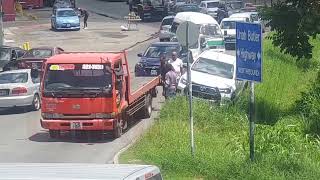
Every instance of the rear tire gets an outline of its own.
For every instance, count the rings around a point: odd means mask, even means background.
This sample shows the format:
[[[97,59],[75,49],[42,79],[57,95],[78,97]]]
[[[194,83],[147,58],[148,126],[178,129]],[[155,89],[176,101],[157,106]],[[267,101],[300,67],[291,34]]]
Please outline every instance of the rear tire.
[[[116,124],[112,132],[112,135],[114,139],[116,139],[120,137],[121,137],[122,133],[122,123],[120,119],[120,122],[116,123]]]
[[[60,136],[60,131],[58,130],[49,130],[50,139],[51,138],[59,138]]]
[[[152,97],[149,93],[147,96],[146,94],[146,101],[145,105],[142,110],[143,112],[143,117],[145,118],[149,118],[151,117],[152,109]]]

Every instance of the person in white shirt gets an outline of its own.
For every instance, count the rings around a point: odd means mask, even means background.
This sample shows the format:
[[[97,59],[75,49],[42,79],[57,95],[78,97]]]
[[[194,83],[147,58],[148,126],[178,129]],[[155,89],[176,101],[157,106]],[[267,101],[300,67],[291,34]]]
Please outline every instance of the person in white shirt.
[[[177,80],[178,82],[180,78],[183,73],[183,61],[181,59],[177,57],[177,52],[173,51],[175,52],[172,52],[172,59],[169,60],[169,63],[172,64],[173,67],[177,75]]]

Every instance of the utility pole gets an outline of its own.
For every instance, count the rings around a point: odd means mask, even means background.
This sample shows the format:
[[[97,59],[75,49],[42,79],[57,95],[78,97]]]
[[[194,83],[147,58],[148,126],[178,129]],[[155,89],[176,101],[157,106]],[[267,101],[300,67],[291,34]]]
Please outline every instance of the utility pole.
[[[4,44],[4,38],[3,23],[3,18],[4,14],[3,9],[3,0],[0,0],[0,12],[1,10],[0,15],[0,34],[1,32],[0,37],[0,45],[3,46]]]

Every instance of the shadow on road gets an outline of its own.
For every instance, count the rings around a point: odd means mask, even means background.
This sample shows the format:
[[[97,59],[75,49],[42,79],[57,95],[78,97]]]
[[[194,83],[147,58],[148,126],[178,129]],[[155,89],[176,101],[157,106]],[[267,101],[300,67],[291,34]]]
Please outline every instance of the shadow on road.
[[[73,131],[69,132],[62,132],[60,137],[55,139],[51,138],[50,139],[49,132],[44,130],[41,132],[35,134],[28,138],[30,141],[39,142],[59,142],[78,143],[104,143],[111,142],[114,140],[111,135],[112,134],[100,132],[77,132]]]
[[[27,108],[17,107],[14,108],[12,108],[0,109],[0,115],[9,115],[18,114],[22,114],[27,113],[32,111]]]

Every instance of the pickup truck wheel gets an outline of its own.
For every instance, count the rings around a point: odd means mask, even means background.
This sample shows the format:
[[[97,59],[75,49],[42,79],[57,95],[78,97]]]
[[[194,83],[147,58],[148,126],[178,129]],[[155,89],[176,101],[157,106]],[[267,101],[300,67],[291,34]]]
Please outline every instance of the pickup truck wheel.
[[[119,122],[121,123],[117,123],[114,128],[112,134],[114,139],[121,137],[122,133],[122,121]]]
[[[49,130],[50,139],[51,138],[59,138],[60,136],[60,131],[58,130]]]

